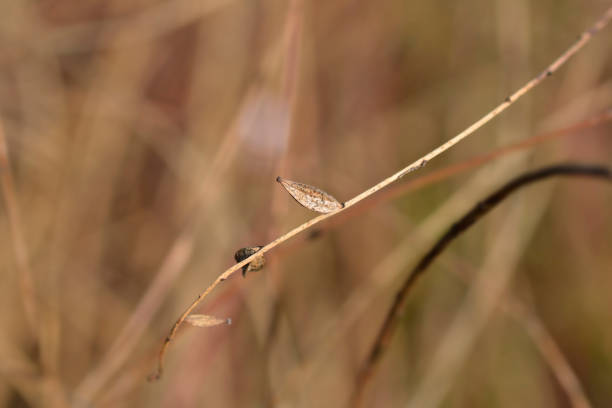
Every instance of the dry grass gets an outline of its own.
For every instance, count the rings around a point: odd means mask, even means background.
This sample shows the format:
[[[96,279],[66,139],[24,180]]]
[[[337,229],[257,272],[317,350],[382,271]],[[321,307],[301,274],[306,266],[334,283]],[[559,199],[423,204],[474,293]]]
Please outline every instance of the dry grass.
[[[174,343],[163,379],[152,385],[143,381],[154,365],[160,341],[176,317],[220,272],[233,265],[232,255],[239,247],[263,245],[311,217],[274,183],[277,175],[315,185],[344,202],[449,139],[538,73],[609,7],[603,2],[439,2],[239,2],[210,0],[82,2],[68,0],[57,2],[3,2],[0,14],[0,116],[7,149],[2,161],[3,197],[0,218],[3,284],[0,288],[0,406],[114,406],[336,406],[347,399],[357,372],[406,269],[456,216],[504,180],[536,164],[568,159],[611,163],[610,124],[583,124],[578,135],[527,146],[520,154],[498,156],[468,176],[452,171],[415,193],[392,192],[365,211],[368,202],[337,223],[327,222],[321,238],[296,240],[268,254],[267,268],[241,279],[237,273],[209,296],[200,313],[232,318],[233,325],[185,331]],[[478,352],[458,365],[461,375],[444,378],[447,406],[566,405],[568,397],[528,338],[544,326],[593,406],[611,406],[612,335],[609,292],[612,286],[610,192],[588,182],[571,182],[544,193],[528,193],[515,205],[502,208],[451,248],[450,269],[466,261],[477,266],[466,290],[446,274],[433,272],[414,293],[396,336],[366,397],[376,406],[399,406],[422,395],[449,361],[435,357],[457,315],[489,270],[500,267],[494,255],[502,253],[507,276],[530,287],[539,325],[513,325],[493,314],[488,323],[472,333]],[[612,71],[606,30],[545,83],[467,141],[407,178],[416,178],[551,129],[563,129],[612,107],[609,75]],[[341,306],[359,292],[361,301]]]

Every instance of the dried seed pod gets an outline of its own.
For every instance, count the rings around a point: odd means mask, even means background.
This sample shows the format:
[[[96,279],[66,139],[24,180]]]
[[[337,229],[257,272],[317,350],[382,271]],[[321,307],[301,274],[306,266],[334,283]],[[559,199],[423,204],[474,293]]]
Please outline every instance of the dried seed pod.
[[[301,183],[295,182],[290,180],[284,179],[279,176],[276,180],[278,182],[284,187],[297,202],[308,209],[321,213],[331,213],[344,207],[344,205],[327,193],[315,187]]]
[[[256,271],[262,269],[265,264],[265,259],[263,254],[254,258],[251,262],[247,264],[242,267],[242,274],[244,278],[247,272]],[[260,250],[263,246],[257,246],[253,247],[248,247],[242,248],[237,251],[234,256],[236,262],[240,262],[254,254]]]
[[[202,327],[211,327],[223,324],[228,324],[229,326],[232,322],[230,318],[224,319],[213,316],[208,315],[196,314],[192,314],[185,317],[185,322],[186,322],[195,326]]]

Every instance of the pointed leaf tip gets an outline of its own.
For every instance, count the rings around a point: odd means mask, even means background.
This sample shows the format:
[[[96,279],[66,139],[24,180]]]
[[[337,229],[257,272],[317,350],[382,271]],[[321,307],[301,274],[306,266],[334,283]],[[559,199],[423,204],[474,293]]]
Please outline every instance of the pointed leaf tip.
[[[281,184],[298,203],[310,210],[321,213],[328,213],[336,211],[344,207],[344,204],[341,203],[329,194],[315,187],[305,184],[281,178],[279,175],[276,180]]]

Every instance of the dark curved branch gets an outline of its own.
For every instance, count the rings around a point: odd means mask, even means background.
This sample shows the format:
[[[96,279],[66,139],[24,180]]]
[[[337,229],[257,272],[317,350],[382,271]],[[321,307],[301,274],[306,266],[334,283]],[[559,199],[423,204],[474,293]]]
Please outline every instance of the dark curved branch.
[[[397,323],[406,303],[408,295],[419,277],[424,273],[431,264],[449,244],[511,194],[521,188],[538,181],[555,176],[572,176],[587,177],[612,181],[612,171],[604,166],[569,163],[567,164],[555,165],[528,172],[512,180],[478,203],[450,227],[435,244],[421,259],[408,276],[398,292],[372,347],[368,356],[358,374],[351,401],[351,406],[359,406],[365,388],[376,368],[394,333]]]

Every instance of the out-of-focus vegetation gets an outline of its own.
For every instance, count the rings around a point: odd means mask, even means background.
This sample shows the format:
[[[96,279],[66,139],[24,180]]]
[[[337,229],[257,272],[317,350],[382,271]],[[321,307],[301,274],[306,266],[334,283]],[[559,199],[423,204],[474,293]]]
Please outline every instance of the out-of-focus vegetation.
[[[146,383],[161,342],[182,310],[232,262],[236,249],[264,244],[314,215],[294,202],[274,180],[278,175],[319,187],[342,201],[358,194],[461,131],[559,56],[610,5],[603,0],[533,1],[522,0],[402,1],[63,0],[0,2],[0,119],[6,143],[2,158],[2,197],[0,208],[0,406],[192,407],[341,406],[347,402],[356,374],[406,272],[449,224],[478,200],[513,176],[538,165],[568,160],[612,164],[611,124],[589,127],[501,158],[343,218],[316,236],[306,233],[269,253],[264,270],[234,275],[209,297],[199,312],[232,319],[232,325],[183,329],[169,350],[166,371],[160,382]],[[601,183],[581,180],[556,180],[533,186],[509,200],[449,248],[412,293],[399,328],[364,398],[365,406],[401,406],[427,390],[425,379],[433,382],[445,407],[570,406],[566,388],[556,378],[555,367],[529,335],[529,321],[539,321],[566,359],[593,407],[612,406],[612,190]],[[612,30],[609,26],[557,73],[485,128],[409,177],[406,181],[548,130],[564,128],[612,107]],[[440,347],[454,347],[449,334],[477,281],[502,268],[509,274],[505,293],[483,327],[467,328],[470,341],[454,372],[440,354]],[[503,306],[519,302],[529,316],[509,314]],[[439,378],[431,370],[448,365],[450,374]]]

